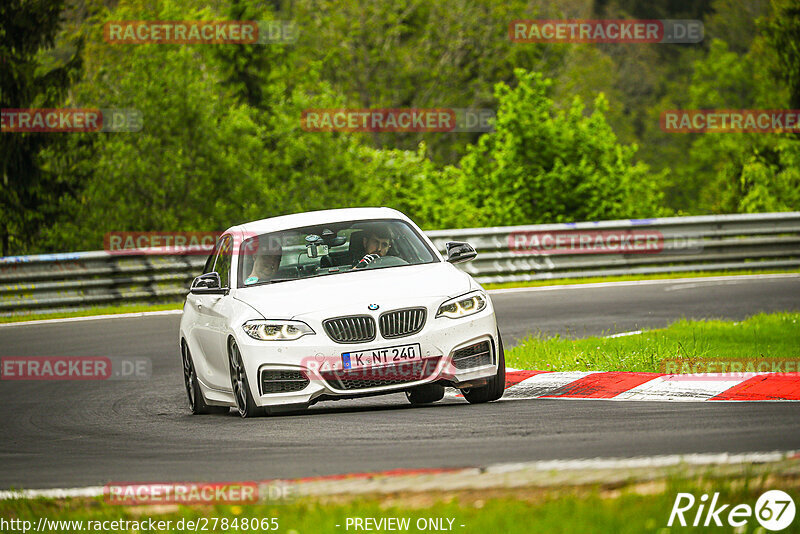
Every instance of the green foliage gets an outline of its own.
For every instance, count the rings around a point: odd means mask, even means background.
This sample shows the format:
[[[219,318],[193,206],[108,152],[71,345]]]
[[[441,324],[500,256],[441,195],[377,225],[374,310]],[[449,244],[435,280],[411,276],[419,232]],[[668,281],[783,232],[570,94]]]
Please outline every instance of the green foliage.
[[[303,84],[288,88],[281,71],[289,70],[284,64],[273,65],[256,50],[232,68],[226,54],[213,47],[146,44],[106,46],[95,31],[87,51],[87,75],[75,89],[76,100],[99,103],[98,107],[135,108],[144,115],[144,128],[140,132],[103,134],[92,139],[93,168],[79,197],[69,207],[71,212],[47,235],[52,247],[98,248],[106,231],[220,230],[237,223],[297,211],[347,205],[355,180],[351,168],[357,146],[351,137],[304,132],[300,129],[299,112],[308,107],[332,107],[338,103],[310,68]],[[219,18],[205,8],[187,9],[183,4],[164,2],[156,12],[142,12],[137,2],[123,2],[113,11],[99,10],[91,27],[98,28],[107,20],[132,20],[137,18],[198,20]],[[262,98],[257,109],[249,101]]]
[[[778,60],[773,65],[773,73],[777,78],[785,81],[790,93],[789,104],[792,109],[800,109],[800,5],[794,0],[773,0],[772,4],[774,15],[762,22],[763,34],[769,45],[776,53]]]
[[[556,111],[546,93],[549,82],[539,74],[517,70],[518,83],[516,89],[500,83],[497,87],[499,107],[495,132],[485,135],[461,162],[465,188],[471,195],[471,202],[480,213],[479,220],[487,225],[507,225],[542,222],[558,222],[652,216],[659,213],[659,193],[646,165],[633,161],[636,146],[621,146],[605,119],[606,102],[602,94],[596,99],[594,111],[586,117],[582,102],[577,97],[567,111]]]
[[[144,128],[139,132],[109,133],[92,136],[93,167],[73,208],[73,214],[51,230],[50,240],[54,243],[79,240],[78,247],[97,248],[102,242],[102,234],[112,230],[212,230],[221,225],[225,214],[218,204],[228,205],[232,188],[227,183],[233,176],[245,181],[252,178],[251,169],[259,167],[260,151],[256,150],[257,129],[246,106],[237,104],[228,91],[196,73],[212,70],[208,59],[192,48],[167,45],[105,45],[97,32],[87,35],[86,77],[75,89],[75,102],[90,102],[98,108],[134,108],[143,114]],[[114,13],[102,11],[95,16],[93,28],[101,27],[106,20],[131,20],[147,17],[163,20],[181,16],[169,2],[160,11],[145,13],[123,2]],[[201,18],[202,13],[183,13]]]
[[[106,231],[220,230],[239,222],[295,212],[349,206],[387,205],[405,212],[426,228],[543,223],[701,213],[746,212],[800,209],[800,138],[789,134],[677,134],[660,131],[657,119],[665,108],[797,108],[798,11],[790,0],[676,2],[576,2],[557,4],[449,0],[342,3],[312,0],[278,3],[244,0],[81,1],[67,5],[10,0],[0,4],[1,107],[60,107],[133,108],[143,113],[144,127],[140,132],[76,134],[2,134],[0,222],[6,254],[98,248]],[[628,14],[646,18],[706,18],[708,39],[700,45],[519,44],[507,38],[508,23],[514,19],[624,17]],[[303,109],[340,107],[449,107],[497,109],[497,120],[492,133],[375,133],[307,132],[300,127]],[[301,31],[298,43],[284,45],[108,45],[101,37],[105,21],[138,20],[293,20]]]
[[[800,157],[800,139],[795,135],[778,133],[711,133],[694,136],[689,149],[689,163],[678,172],[686,178],[680,183],[694,183],[696,192],[694,210],[703,207],[717,213],[784,211],[800,209],[800,181],[798,174],[797,162]],[[694,109],[777,109],[787,106],[788,94],[781,85],[776,88],[768,70],[775,58],[774,50],[764,45],[763,38],[758,38],[749,52],[743,56],[729,50],[725,42],[717,40],[712,42],[708,56],[696,63],[689,94],[688,107]],[[691,176],[707,178],[704,182],[691,181]]]
[[[44,2],[5,0],[0,4],[0,59],[2,66],[0,73],[0,109],[22,109],[32,107],[52,107],[56,104],[80,69],[80,41],[70,43],[62,58],[52,53],[64,1]],[[60,196],[71,190],[71,185],[47,169],[39,160],[39,154],[45,150],[58,150],[64,138],[40,133],[0,133],[0,245],[0,254],[4,255],[29,248],[39,237],[39,233],[46,221],[57,209]]]
[[[349,106],[358,108],[417,107],[494,108],[493,86],[499,81],[513,83],[513,68],[551,71],[556,68],[567,49],[564,45],[518,44],[507,38],[507,30],[510,20],[536,17],[545,6],[533,6],[526,0],[437,0],[422,2],[412,0],[339,2],[334,0],[296,0],[284,15],[296,21],[303,32],[297,45],[298,56],[321,62],[321,76],[330,82],[337,93],[344,96]],[[467,145],[476,141],[479,134],[400,133],[371,135],[370,142],[377,148],[398,148],[415,151],[420,142],[426,142],[428,156],[438,163],[455,163],[465,151]],[[555,18],[560,8],[554,7],[549,14]]]

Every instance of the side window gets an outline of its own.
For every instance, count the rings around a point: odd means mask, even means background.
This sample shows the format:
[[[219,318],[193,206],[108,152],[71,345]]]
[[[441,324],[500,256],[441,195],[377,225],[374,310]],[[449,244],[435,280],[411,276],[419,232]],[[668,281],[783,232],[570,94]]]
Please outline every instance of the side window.
[[[227,235],[222,237],[218,248],[214,264],[214,270],[220,275],[221,287],[230,287],[230,273],[232,262],[232,254],[233,250],[232,243],[232,239],[230,235]]]
[[[206,274],[212,272],[213,270],[214,262],[216,255],[216,251],[212,251],[212,252],[207,259],[204,265],[203,269],[202,274]]]

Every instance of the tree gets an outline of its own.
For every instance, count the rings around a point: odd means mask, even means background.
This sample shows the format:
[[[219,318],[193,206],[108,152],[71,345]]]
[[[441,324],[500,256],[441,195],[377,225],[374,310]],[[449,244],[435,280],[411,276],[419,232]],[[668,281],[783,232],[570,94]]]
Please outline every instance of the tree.
[[[789,106],[794,110],[800,109],[800,4],[792,0],[773,0],[774,15],[763,21],[763,35],[769,45],[776,53],[778,60],[773,71],[775,77],[784,81],[789,89]]]
[[[552,102],[545,92],[551,83],[540,74],[520,70],[515,71],[519,84],[513,89],[504,84],[498,84],[496,94],[500,104],[495,132],[485,135],[460,162],[465,194],[469,194],[481,222],[486,225],[508,225],[655,216],[661,214],[658,181],[660,177],[651,175],[646,165],[634,161],[636,146],[620,145],[604,117],[605,101],[601,94],[595,101],[595,110],[585,117],[583,103],[577,97],[568,110],[554,111]]]
[[[782,211],[800,208],[800,181],[798,177],[797,162],[800,158],[800,139],[789,133],[726,133],[693,134],[687,165],[678,171],[684,183],[694,183],[695,210],[705,210],[715,213]],[[770,65],[774,65],[780,52],[769,45],[774,41],[762,31],[747,54],[741,55],[729,50],[725,41],[713,40],[707,57],[695,63],[687,108],[693,109],[784,109],[792,97],[788,88],[779,80],[775,80]],[[781,15],[775,12],[768,20]]]
[[[436,108],[497,108],[492,89],[499,80],[514,84],[513,70],[517,67],[550,72],[559,65],[568,44],[519,44],[508,39],[508,24],[515,19],[559,17],[554,7],[549,13],[540,12],[545,8],[525,0],[498,2],[491,0],[409,0],[340,2],[333,0],[296,0],[286,15],[297,21],[301,34],[297,44],[299,65],[303,59],[320,62],[322,76],[350,107],[363,108],[431,107]],[[481,133],[374,133],[368,140],[375,148],[396,148],[415,151],[420,142],[426,142],[428,157],[440,164],[457,162],[464,153],[467,145],[476,142]]]
[[[0,73],[0,109],[14,108],[51,107],[56,105],[80,68],[80,42],[74,43],[73,54],[63,59],[46,54],[53,46],[59,27],[63,1],[39,0],[4,0],[0,5],[0,59],[2,66]],[[0,245],[2,255],[27,251],[38,239],[43,226],[54,214],[60,197],[71,192],[75,186],[46,169],[39,157],[42,150],[53,147],[64,141],[64,134],[44,133],[1,133],[0,138],[0,174],[2,181],[0,192]]]
[[[149,44],[108,46],[97,31],[109,20],[218,20],[223,17],[205,6],[166,1],[155,7],[137,0],[127,0],[110,10],[101,6],[82,27],[87,44],[85,54],[87,67],[83,79],[72,88],[74,102],[92,102],[98,107],[137,109],[143,116],[144,127],[139,132],[74,135],[72,143],[89,138],[88,158],[92,163],[76,200],[63,205],[59,224],[48,232],[47,244],[64,249],[93,249],[101,247],[103,234],[110,231],[148,231],[221,230],[233,224],[300,211],[352,205],[367,185],[359,150],[361,135],[302,131],[300,120],[302,109],[341,107],[342,101],[318,76],[318,65],[310,63],[291,85],[287,82],[290,66],[277,51],[262,51],[263,45],[240,45],[239,57],[226,47]],[[74,145],[67,160],[53,153],[50,163],[66,175],[77,171],[78,147]],[[246,12],[246,17],[267,18],[270,13]]]

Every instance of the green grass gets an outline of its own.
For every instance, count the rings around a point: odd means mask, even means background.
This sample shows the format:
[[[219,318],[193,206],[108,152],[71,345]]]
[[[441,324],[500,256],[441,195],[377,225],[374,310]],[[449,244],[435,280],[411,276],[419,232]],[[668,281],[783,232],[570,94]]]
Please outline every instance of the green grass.
[[[482,284],[486,290],[522,287],[538,287],[542,286],[582,284],[610,282],[669,279],[713,277],[720,276],[732,276],[766,274],[773,274],[796,273],[800,272],[796,270],[767,270],[759,271],[755,270],[729,271],[698,271],[640,275],[625,275],[602,277],[566,278],[530,281],[526,282],[510,282]]]
[[[506,364],[513,368],[558,371],[624,371],[661,372],[660,362],[667,358],[706,359],[732,359],[789,358],[800,359],[800,312],[787,312],[771,314],[759,314],[739,322],[715,320],[694,321],[679,320],[665,329],[646,331],[642,334],[616,338],[593,337],[574,340],[562,337],[546,338],[542,335],[530,336],[519,345],[506,351]]]
[[[176,303],[154,304],[122,305],[115,306],[95,307],[89,309],[71,312],[55,313],[35,313],[27,315],[0,317],[0,323],[5,323],[62,318],[81,317],[111,314],[133,313],[144,312],[168,310],[182,310],[183,302],[174,302]]]
[[[734,504],[746,504],[753,507],[759,495],[768,489],[782,489],[799,503],[798,481],[797,477],[762,474],[724,477],[704,475],[685,478],[675,476],[646,482],[584,486],[530,487],[393,494],[364,498],[340,496],[300,500],[283,505],[213,506],[174,506],[130,507],[105,504],[101,499],[41,500],[16,500],[0,501],[0,518],[29,520],[35,524],[41,516],[51,520],[171,520],[173,528],[159,532],[179,532],[173,527],[179,520],[255,518],[278,518],[279,532],[303,534],[355,532],[353,528],[345,529],[347,518],[409,518],[412,526],[407,532],[420,532],[413,526],[419,518],[453,518],[453,532],[474,533],[596,533],[623,533],[664,532],[678,491],[692,493],[698,498],[704,493],[720,492],[718,504],[731,504],[721,518],[724,523],[727,513]],[[754,532],[760,526],[752,516],[743,532]],[[246,532],[251,530],[219,528],[209,528],[208,532]],[[800,532],[800,520],[796,519],[784,532]],[[696,506],[684,515],[691,523],[697,510]],[[689,532],[710,530],[676,527],[674,531]],[[120,530],[106,532],[130,532]]]

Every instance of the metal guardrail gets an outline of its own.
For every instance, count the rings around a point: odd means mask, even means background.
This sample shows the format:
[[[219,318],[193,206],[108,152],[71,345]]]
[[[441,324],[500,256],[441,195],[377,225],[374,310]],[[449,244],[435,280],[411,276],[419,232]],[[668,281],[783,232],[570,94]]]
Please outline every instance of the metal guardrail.
[[[592,222],[438,231],[426,232],[439,249],[443,249],[445,242],[451,240],[469,241],[479,252],[478,258],[462,267],[481,283],[495,283],[570,278],[717,270],[743,270],[790,269],[800,267],[800,212],[723,215]],[[527,233],[608,232],[622,234],[635,231],[660,233],[662,250],[654,253],[606,253],[552,254],[527,254],[522,250],[512,250],[510,236]]]
[[[447,241],[468,241],[479,253],[475,261],[458,265],[481,283],[517,282],[548,279],[716,270],[800,269],[800,212],[686,217],[431,231],[426,233],[442,252]],[[200,273],[206,258],[201,256],[116,255],[103,251],[0,258],[0,315],[9,315],[76,310],[106,305],[179,301],[185,297],[191,280]],[[661,235],[658,250],[646,252],[620,252],[608,249],[556,250],[525,248],[533,235],[627,235],[641,232]]]

